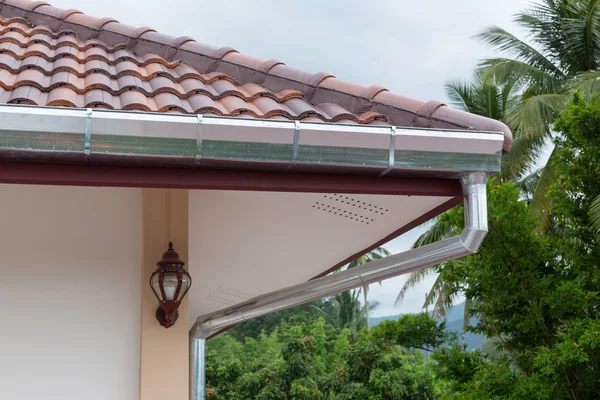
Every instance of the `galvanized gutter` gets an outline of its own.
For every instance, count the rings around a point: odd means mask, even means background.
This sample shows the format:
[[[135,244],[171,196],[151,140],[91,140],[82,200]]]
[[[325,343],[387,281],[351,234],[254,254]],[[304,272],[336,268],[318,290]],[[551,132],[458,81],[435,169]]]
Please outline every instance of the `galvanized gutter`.
[[[203,400],[205,395],[205,342],[207,338],[223,329],[253,318],[302,304],[348,290],[420,269],[476,253],[487,233],[487,212],[486,191],[487,173],[478,172],[463,175],[460,179],[463,187],[465,228],[461,234],[432,244],[380,259],[356,268],[347,270],[260,296],[235,306],[199,317],[190,331],[190,399],[195,400]]]
[[[496,172],[499,168],[504,137],[503,133],[422,129],[382,126],[251,119],[211,116],[189,115],[14,105],[0,105],[0,160],[47,162],[62,162],[107,165],[124,165],[199,168],[232,168],[277,171],[351,173],[373,176],[413,175],[447,177],[455,177],[460,173],[481,171]]]

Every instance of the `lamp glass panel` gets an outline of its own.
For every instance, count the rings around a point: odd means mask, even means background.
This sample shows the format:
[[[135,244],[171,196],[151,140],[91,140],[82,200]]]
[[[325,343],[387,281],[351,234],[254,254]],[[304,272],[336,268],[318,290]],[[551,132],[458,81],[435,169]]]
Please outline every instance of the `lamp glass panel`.
[[[179,283],[177,277],[177,273],[173,272],[167,272],[164,274],[163,285],[165,296],[165,301],[173,301],[175,297],[175,293]]]
[[[159,275],[161,274],[156,273],[151,277],[150,284],[151,288],[153,291],[158,300],[162,300],[161,297],[161,293],[159,281]]]
[[[182,274],[182,286],[179,295],[178,301],[181,301],[186,294],[189,289],[191,285],[191,280],[189,276],[185,274]]]

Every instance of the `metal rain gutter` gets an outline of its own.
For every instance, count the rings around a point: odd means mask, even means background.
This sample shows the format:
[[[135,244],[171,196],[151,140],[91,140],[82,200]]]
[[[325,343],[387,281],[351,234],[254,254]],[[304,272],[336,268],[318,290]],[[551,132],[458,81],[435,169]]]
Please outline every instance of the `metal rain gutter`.
[[[195,400],[203,400],[205,395],[205,342],[207,338],[223,329],[253,318],[316,300],[323,297],[332,295],[419,269],[428,267],[476,253],[488,231],[486,189],[487,173],[479,172],[462,175],[460,179],[463,187],[465,228],[460,235],[394,255],[377,260],[356,268],[350,269],[263,295],[234,306],[198,318],[190,331],[190,399]]]
[[[67,108],[14,105],[0,105],[0,159],[17,161],[54,162],[195,168],[236,167],[244,169],[253,168],[286,171],[291,168],[313,171],[324,170],[331,172],[351,169],[372,176],[382,176],[392,172],[436,174],[445,177],[467,172],[483,171],[494,173],[499,170],[504,137],[502,133],[405,128],[387,126],[250,119],[228,117]]]

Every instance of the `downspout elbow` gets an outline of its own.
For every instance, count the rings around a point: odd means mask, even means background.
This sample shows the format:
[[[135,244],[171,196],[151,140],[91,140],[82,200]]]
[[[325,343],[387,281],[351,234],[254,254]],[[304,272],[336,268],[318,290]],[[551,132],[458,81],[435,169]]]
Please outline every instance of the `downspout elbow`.
[[[475,229],[469,228],[465,228],[460,236],[460,241],[467,251],[471,254],[477,253],[478,250],[487,234],[487,230]]]

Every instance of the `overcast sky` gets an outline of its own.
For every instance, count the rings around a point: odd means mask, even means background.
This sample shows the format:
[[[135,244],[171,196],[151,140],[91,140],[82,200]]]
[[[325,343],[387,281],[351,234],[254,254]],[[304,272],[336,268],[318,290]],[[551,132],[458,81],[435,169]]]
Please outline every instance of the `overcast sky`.
[[[470,38],[488,25],[498,25],[514,32],[511,17],[517,12],[527,7],[528,0],[485,1],[481,0],[386,0],[304,0],[300,1],[270,0],[101,0],[48,0],[52,5],[66,9],[73,8],[97,17],[113,17],[126,24],[134,26],[149,26],[160,32],[176,36],[190,36],[198,41],[218,47],[230,46],[243,53],[265,59],[277,59],[296,68],[314,72],[329,72],[342,79],[366,85],[379,84],[399,94],[422,100],[446,100],[443,86],[448,80],[469,77],[478,60],[491,55],[490,50]],[[375,316],[419,311],[433,277],[409,293],[400,307],[394,308],[394,299],[405,278],[399,277],[371,287],[370,298],[381,302]],[[407,249],[424,229],[420,228],[388,244],[388,249],[395,253]]]

